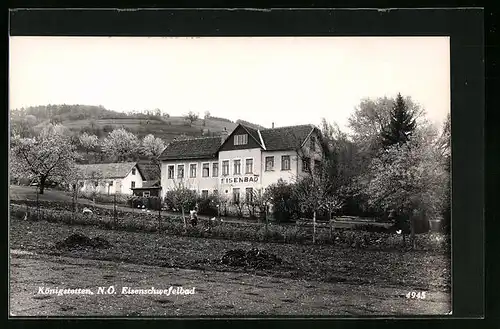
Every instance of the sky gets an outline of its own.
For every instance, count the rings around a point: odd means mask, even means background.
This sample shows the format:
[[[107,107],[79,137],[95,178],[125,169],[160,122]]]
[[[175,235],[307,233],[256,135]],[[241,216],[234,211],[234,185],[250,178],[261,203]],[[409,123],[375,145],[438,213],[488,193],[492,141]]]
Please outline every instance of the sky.
[[[74,104],[101,105],[111,110],[125,112],[158,108],[172,115],[182,115],[190,111],[199,112],[201,117],[208,110],[212,115],[233,120],[241,119],[266,126],[284,126],[308,123],[319,124],[322,117],[345,128],[349,117],[363,98],[395,97],[399,91],[404,96],[410,96],[425,109],[430,120],[439,125],[450,111],[450,49],[448,37],[242,37],[235,38],[88,37],[10,37],[9,107],[14,108],[52,104]]]

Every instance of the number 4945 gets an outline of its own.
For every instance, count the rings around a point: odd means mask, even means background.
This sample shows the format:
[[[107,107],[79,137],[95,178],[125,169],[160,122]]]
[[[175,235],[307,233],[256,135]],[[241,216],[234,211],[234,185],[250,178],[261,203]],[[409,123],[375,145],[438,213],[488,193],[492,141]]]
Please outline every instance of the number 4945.
[[[426,297],[426,292],[419,292],[411,291],[406,294],[406,298],[411,299],[425,299]]]

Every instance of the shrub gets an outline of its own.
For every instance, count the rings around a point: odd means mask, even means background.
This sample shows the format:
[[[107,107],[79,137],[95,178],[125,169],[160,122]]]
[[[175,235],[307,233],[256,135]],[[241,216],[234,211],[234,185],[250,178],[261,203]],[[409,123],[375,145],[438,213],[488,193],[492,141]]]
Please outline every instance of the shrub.
[[[181,211],[181,207],[184,207],[184,211],[188,211],[195,208],[198,197],[196,192],[188,189],[182,186],[179,186],[174,189],[170,190],[166,192],[164,200],[167,209],[175,211]]]
[[[211,194],[206,197],[201,197],[197,200],[198,208],[198,214],[203,215],[209,216],[213,217],[218,215],[217,206],[218,199],[216,195],[212,194]]]
[[[288,184],[280,179],[277,183],[270,185],[266,189],[264,198],[270,202],[272,206],[272,213],[276,222],[280,223],[293,221],[300,218],[300,210],[299,203],[294,190],[294,184]]]
[[[110,194],[110,195],[106,194],[90,192],[91,191],[83,191],[80,195],[81,197],[92,201],[95,200],[96,203],[114,204],[115,200],[115,195]],[[120,194],[116,194],[116,203],[119,204],[123,204],[123,205],[127,204],[130,197],[131,196]]]

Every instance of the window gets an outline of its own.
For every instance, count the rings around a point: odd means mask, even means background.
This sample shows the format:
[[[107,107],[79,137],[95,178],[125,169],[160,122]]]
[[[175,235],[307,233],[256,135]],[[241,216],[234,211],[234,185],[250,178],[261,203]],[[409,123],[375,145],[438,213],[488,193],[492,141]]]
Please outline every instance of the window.
[[[223,175],[225,176],[229,175],[229,160],[226,160],[222,162],[222,167]]]
[[[246,188],[245,192],[245,196],[246,202],[253,202],[253,188]]]
[[[135,188],[135,181],[132,181],[131,183],[131,187],[132,189]]]
[[[306,157],[305,157],[303,158],[302,159],[302,171],[305,172],[310,172],[310,158]]]
[[[290,156],[288,155],[283,155],[281,159],[281,170],[290,170]]]
[[[316,141],[315,137],[312,137],[311,135],[310,140],[310,150],[312,151],[316,151]]]
[[[150,197],[150,191],[144,191],[143,193],[143,197]]]
[[[216,189],[214,189],[213,192],[214,195],[217,195],[218,194],[218,190]]]
[[[321,169],[321,161],[319,160],[314,160],[314,170],[315,172],[319,172]]]
[[[240,201],[240,189],[238,188],[233,188],[233,203],[238,204]]]
[[[268,156],[270,157],[265,157],[265,169],[266,171],[270,171],[274,169],[274,156]]]
[[[212,170],[212,177],[218,177],[218,163],[213,163]]]
[[[83,181],[79,182],[80,189],[81,188],[85,187],[84,186],[84,182]]]
[[[177,177],[181,179],[184,178],[184,165],[178,165],[177,169],[178,173],[177,171]]]
[[[246,145],[248,142],[248,134],[242,134],[240,135],[235,135],[234,138],[234,145]]]
[[[208,198],[208,190],[202,190],[201,194],[202,198]]]
[[[246,159],[245,169],[245,173],[248,174],[254,173],[253,172],[253,159]]]
[[[110,181],[109,184],[109,186],[113,186],[114,182],[112,181]]]
[[[202,172],[202,177],[209,177],[209,165],[210,167],[209,163],[203,163]]]
[[[135,175],[136,173],[136,168],[132,168],[132,175]]]
[[[168,179],[174,179],[174,167],[173,165],[169,165],[168,168]]]
[[[190,178],[194,178],[196,177],[197,165],[195,164],[190,164]]]
[[[241,160],[234,160],[234,172],[233,170],[234,175],[238,175],[241,174]]]

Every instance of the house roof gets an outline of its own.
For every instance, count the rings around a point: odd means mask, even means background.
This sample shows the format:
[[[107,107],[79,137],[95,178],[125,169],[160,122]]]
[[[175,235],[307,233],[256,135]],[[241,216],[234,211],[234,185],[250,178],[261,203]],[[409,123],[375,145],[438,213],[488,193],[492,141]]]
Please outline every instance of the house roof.
[[[251,127],[241,124],[240,124],[247,132],[261,147],[263,146],[260,140],[259,134],[257,130]]]
[[[293,126],[273,128],[260,130],[260,133],[264,142],[265,147],[267,151],[287,150],[291,149],[295,149],[301,146],[304,141],[315,128],[313,125],[296,125],[298,126]]]
[[[160,157],[161,160],[171,160],[194,159],[214,158],[221,144],[221,137],[206,137],[204,138],[198,138],[174,141],[168,144]]]
[[[138,187],[132,188],[132,190],[151,189],[161,189],[160,182],[160,180],[150,180],[146,181],[143,181],[142,185],[143,185],[142,187]]]
[[[77,165],[77,169],[82,173],[82,177],[85,179],[93,178],[97,177],[106,179],[107,178],[125,178],[132,169],[132,168],[136,166],[136,162],[123,162],[121,163],[111,163],[89,164]],[[138,170],[143,179],[144,177],[140,170]]]
[[[268,151],[289,150],[294,150],[301,146],[306,139],[316,127],[312,125],[301,125],[273,128],[259,130],[240,124],[257,143],[263,148]],[[204,138],[197,138],[171,142],[165,149],[160,158],[162,160],[177,160],[194,159],[215,158],[221,146],[221,137],[206,137]]]
[[[158,168],[155,164],[148,162],[143,162],[139,161],[137,164],[138,169],[139,169],[144,176],[144,178],[146,181],[159,179],[158,178],[160,177]]]

